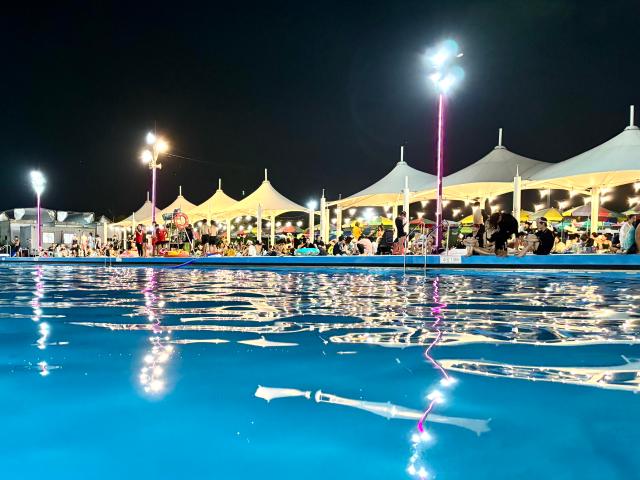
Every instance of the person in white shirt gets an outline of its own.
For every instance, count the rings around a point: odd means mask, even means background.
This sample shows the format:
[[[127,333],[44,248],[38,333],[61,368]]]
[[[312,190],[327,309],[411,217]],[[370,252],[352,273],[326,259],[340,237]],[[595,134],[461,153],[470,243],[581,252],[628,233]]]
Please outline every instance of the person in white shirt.
[[[251,240],[247,241],[247,243],[248,248],[247,249],[247,256],[257,256],[257,250],[255,246]]]

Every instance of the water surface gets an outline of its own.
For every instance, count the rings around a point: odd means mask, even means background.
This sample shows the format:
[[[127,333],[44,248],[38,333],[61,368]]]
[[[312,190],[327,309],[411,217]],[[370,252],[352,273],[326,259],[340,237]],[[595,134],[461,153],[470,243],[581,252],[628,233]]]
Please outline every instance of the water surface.
[[[410,465],[440,479],[626,479],[640,478],[638,370],[640,322],[640,275],[627,273],[483,272],[410,273],[370,269],[265,270],[78,267],[72,266],[0,266],[0,478],[30,479],[193,478],[410,479]],[[424,425],[430,439],[416,443],[416,418],[436,399]]]

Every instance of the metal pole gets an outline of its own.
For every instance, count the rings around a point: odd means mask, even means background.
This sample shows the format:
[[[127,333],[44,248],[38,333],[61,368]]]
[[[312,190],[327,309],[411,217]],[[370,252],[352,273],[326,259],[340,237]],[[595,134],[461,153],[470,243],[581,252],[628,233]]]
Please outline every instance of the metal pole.
[[[438,132],[437,155],[437,198],[436,221],[436,248],[440,249],[442,245],[442,225],[443,213],[442,211],[443,207],[442,203],[443,191],[443,166],[444,132],[444,96],[441,92],[439,96],[438,107]]]
[[[36,231],[37,237],[37,246],[38,252],[42,246],[41,217],[41,198],[40,193],[37,193],[37,227]]]

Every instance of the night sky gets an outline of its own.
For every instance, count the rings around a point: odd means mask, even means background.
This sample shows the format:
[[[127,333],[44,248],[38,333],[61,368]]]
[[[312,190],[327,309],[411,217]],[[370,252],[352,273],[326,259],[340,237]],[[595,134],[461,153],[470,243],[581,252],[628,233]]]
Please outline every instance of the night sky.
[[[27,172],[40,167],[49,180],[42,203],[49,208],[100,212],[112,217],[126,214],[143,204],[150,174],[138,158],[147,131],[155,127],[170,140],[173,152],[194,160],[167,158],[159,180],[159,203],[162,208],[175,197],[179,184],[187,198],[197,204],[214,192],[219,176],[227,193],[237,198],[259,186],[265,166],[276,189],[303,204],[326,188],[328,198],[352,194],[386,174],[399,158],[399,144],[406,143],[406,159],[412,166],[434,173],[436,99],[420,58],[426,48],[449,36],[461,43],[466,78],[450,100],[446,173],[452,173],[485,155],[497,143],[497,129],[503,126],[506,146],[513,151],[539,160],[560,161],[592,147],[619,133],[628,123],[628,104],[640,105],[640,66],[637,36],[640,2],[470,1],[422,2],[229,2],[197,7],[186,1],[100,5],[95,2],[52,2],[47,7],[4,6],[0,20],[2,115],[0,134],[0,210],[34,205]],[[606,206],[627,209],[623,201]]]

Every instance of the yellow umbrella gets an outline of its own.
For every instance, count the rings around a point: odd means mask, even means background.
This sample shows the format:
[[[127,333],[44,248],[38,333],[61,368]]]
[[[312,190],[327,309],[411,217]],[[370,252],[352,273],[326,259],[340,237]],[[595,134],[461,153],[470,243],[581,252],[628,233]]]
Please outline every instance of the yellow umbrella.
[[[462,225],[473,225],[473,215],[469,215],[461,220],[460,223]],[[521,210],[520,217],[520,221],[528,221],[532,213],[524,210]]]
[[[550,222],[559,222],[563,220],[563,215],[557,209],[553,208],[549,208],[538,211],[531,215],[531,219],[538,219],[544,217]]]

